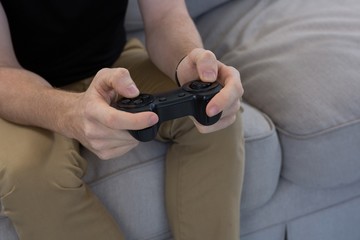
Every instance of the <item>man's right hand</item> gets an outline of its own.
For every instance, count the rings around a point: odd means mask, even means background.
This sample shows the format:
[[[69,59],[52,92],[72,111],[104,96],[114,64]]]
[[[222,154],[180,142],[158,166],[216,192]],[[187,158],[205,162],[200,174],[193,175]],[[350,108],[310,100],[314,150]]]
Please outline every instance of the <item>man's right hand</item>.
[[[139,143],[129,134],[127,130],[137,130],[146,128],[158,123],[158,117],[155,113],[151,112],[136,113],[136,114],[120,111],[110,106],[111,103],[117,99],[119,95],[130,98],[138,96],[139,91],[126,69],[118,68],[113,69],[103,69],[98,72],[94,78],[88,90],[80,95],[74,107],[74,117],[71,126],[69,134],[79,141],[87,148],[93,152],[102,159],[107,159],[123,155]]]
[[[0,118],[22,125],[39,127],[60,133],[68,137],[77,139],[82,144],[101,158],[106,159],[122,155],[137,145],[137,141],[130,136],[127,129],[134,130],[142,129],[155,124],[158,120],[157,115],[151,112],[135,114],[126,113],[111,107],[110,103],[120,95],[127,97],[135,97],[140,93],[126,69],[104,69],[98,72],[88,90],[84,93],[72,93],[53,88],[47,81],[40,76],[22,68],[18,62],[13,49],[6,15],[0,1]]]

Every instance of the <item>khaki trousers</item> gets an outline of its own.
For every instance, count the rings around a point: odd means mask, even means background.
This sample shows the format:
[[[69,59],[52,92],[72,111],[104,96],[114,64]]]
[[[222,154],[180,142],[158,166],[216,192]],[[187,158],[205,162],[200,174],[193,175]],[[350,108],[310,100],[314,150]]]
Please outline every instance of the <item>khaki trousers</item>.
[[[16,125],[0,119],[0,194],[3,211],[11,220],[21,240],[113,240],[125,239],[115,221],[83,181],[87,162],[79,154],[79,142],[40,128]],[[200,134],[188,117],[162,123],[157,140],[171,142],[166,158],[166,207],[174,238],[178,240],[232,240],[239,239],[239,207],[243,173],[244,153],[241,120],[240,113],[237,122],[224,130],[209,134]],[[141,91],[151,93],[165,91],[177,87],[174,83],[157,69],[150,61],[144,49],[138,41],[133,40],[128,43],[123,53],[113,67],[127,67]],[[85,91],[92,79],[88,79],[65,87],[74,91]]]

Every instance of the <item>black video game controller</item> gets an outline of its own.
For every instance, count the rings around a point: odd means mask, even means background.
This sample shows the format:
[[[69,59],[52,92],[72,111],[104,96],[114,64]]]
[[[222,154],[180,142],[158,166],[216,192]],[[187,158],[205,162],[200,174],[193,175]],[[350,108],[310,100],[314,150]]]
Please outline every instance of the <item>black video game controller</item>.
[[[129,130],[130,134],[136,139],[143,142],[149,141],[155,138],[159,127],[162,122],[186,116],[193,116],[200,124],[208,126],[217,122],[220,119],[222,112],[212,117],[207,116],[206,111],[206,107],[210,100],[220,91],[222,87],[218,82],[210,83],[203,82],[199,80],[195,80],[185,84],[179,89],[169,92],[156,95],[145,94],[143,93],[135,98],[122,98],[112,106],[120,110],[133,113],[137,113],[147,111],[151,111],[157,114],[159,118],[159,122],[153,126],[140,130]]]

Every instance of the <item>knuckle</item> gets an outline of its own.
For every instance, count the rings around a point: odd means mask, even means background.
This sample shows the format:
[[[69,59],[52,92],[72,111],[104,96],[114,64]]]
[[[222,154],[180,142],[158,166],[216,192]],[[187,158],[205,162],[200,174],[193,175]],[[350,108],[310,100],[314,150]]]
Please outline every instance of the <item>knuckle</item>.
[[[99,81],[107,76],[110,69],[108,68],[103,68],[101,69],[97,72],[95,78],[94,76],[94,81]]]
[[[234,83],[234,87],[236,91],[236,93],[240,93],[241,96],[244,92],[243,86],[242,85],[241,80],[239,81],[235,81]]]
[[[102,149],[102,144],[100,142],[97,138],[90,138],[88,139],[87,139],[86,143],[86,147],[90,149],[95,152],[99,152],[102,151],[103,147]]]
[[[240,78],[240,72],[237,70],[239,69],[237,69],[233,66],[228,66],[229,68],[233,73],[235,75],[239,78]]]
[[[216,57],[214,53],[212,51],[208,50],[204,50],[203,54],[202,54],[204,58],[211,58],[216,59]]]
[[[101,69],[97,72],[98,77],[99,76],[100,76],[104,74],[105,74],[108,69],[109,68],[103,68]]]
[[[116,128],[116,125],[117,127],[119,121],[117,115],[110,113],[108,114],[104,117],[104,125],[111,128]]]
[[[236,119],[236,115],[229,115],[231,116],[227,116],[221,119],[221,121],[218,126],[218,130],[223,129],[229,126],[233,123],[234,123]]]
[[[111,158],[111,156],[105,151],[100,151],[95,154],[102,160],[107,160]]]
[[[99,81],[105,79],[110,83],[116,82],[118,79],[122,79],[127,77],[131,75],[130,74],[128,70],[124,68],[102,68],[102,69],[98,71],[95,79],[96,79]]]
[[[83,101],[85,102],[81,107],[79,111],[82,113],[80,113],[86,123],[88,123],[92,121],[96,118],[95,115],[94,106],[97,104],[93,102],[95,101],[90,100],[88,101]]]
[[[241,107],[240,101],[236,101],[227,109],[227,113],[223,115],[230,116],[232,116],[236,115],[239,110],[240,110],[240,105]]]
[[[89,141],[91,141],[91,139],[95,138],[94,129],[93,125],[88,123],[85,123],[83,127],[83,134],[85,138]]]
[[[236,115],[234,115],[229,118],[226,126],[230,126],[232,124],[236,121]]]
[[[101,69],[98,71],[102,74],[106,73],[108,71],[112,69],[105,67]]]
[[[237,93],[238,91],[241,95],[245,92],[244,91],[241,81],[239,81],[240,82],[237,82],[236,87]]]
[[[130,75],[128,70],[124,68],[116,68],[115,67],[114,72],[115,77],[122,78]]]
[[[191,58],[195,60],[195,62],[200,61],[208,60],[210,59],[215,60],[217,59],[215,54],[211,51],[206,49],[200,48],[196,48],[189,54],[190,58]]]
[[[209,127],[199,126],[198,125],[198,130],[201,134],[205,134],[210,132]]]

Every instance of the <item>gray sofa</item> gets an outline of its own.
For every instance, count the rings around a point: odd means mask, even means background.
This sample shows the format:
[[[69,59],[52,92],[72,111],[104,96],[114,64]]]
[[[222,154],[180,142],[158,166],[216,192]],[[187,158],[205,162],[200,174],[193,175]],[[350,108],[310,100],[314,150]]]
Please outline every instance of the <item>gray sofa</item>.
[[[241,240],[360,240],[360,234],[360,118],[360,0],[319,0],[315,1],[255,0],[197,0],[187,2],[207,47],[215,52],[218,58],[240,70],[245,91],[243,102],[244,111],[243,115],[246,144],[246,162],[244,186],[241,204]],[[164,161],[167,145],[155,141],[142,144],[121,158],[102,162],[84,148],[83,155],[89,159],[90,165],[85,179],[114,216],[130,240],[159,240],[172,239],[166,219],[163,195]],[[127,20],[128,35],[143,38],[142,26],[135,0],[131,0]],[[0,240],[17,239],[11,224],[3,215],[0,219]]]

